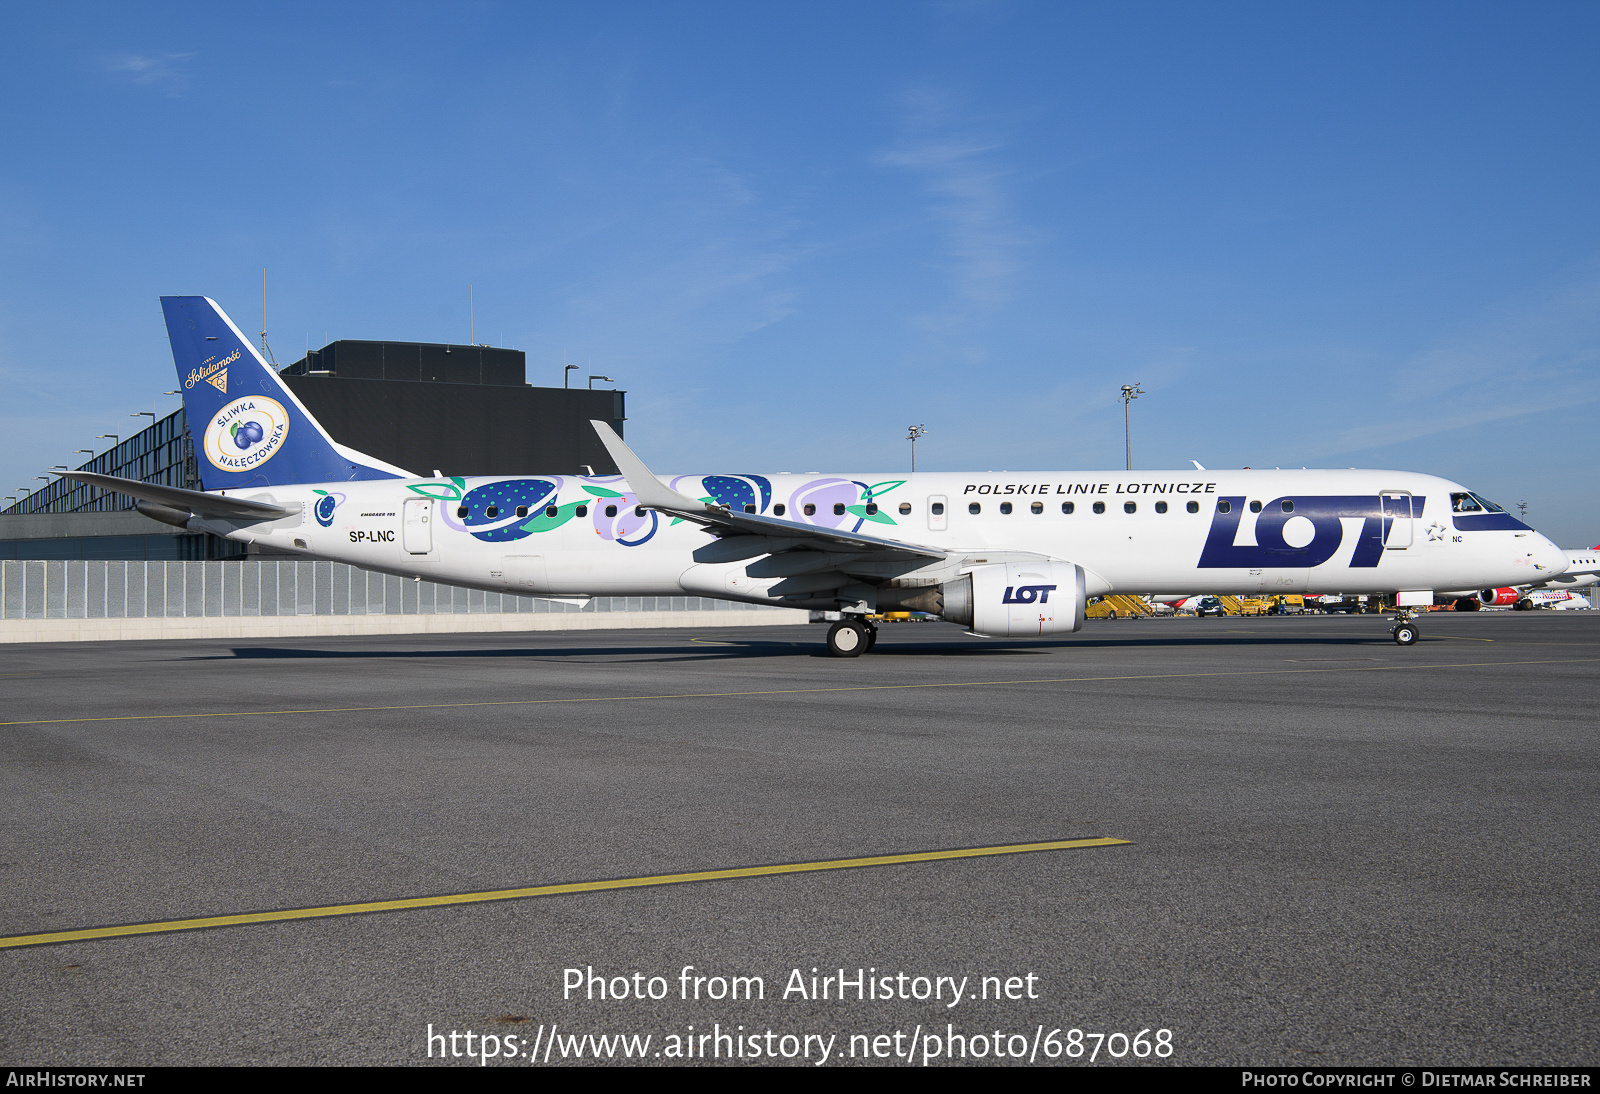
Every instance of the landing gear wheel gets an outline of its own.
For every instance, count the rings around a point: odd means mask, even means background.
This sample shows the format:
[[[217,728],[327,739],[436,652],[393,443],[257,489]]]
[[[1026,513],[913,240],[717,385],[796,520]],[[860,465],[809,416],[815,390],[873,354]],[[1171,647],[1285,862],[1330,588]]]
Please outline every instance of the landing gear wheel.
[[[1408,646],[1418,642],[1419,634],[1415,626],[1410,624],[1400,624],[1393,629],[1392,636],[1396,643],[1403,646]]]
[[[864,652],[871,652],[875,646],[878,636],[878,629],[876,625],[872,624],[866,625],[867,640]]]
[[[827,636],[827,645],[830,654],[837,657],[857,657],[871,647],[868,629],[864,625],[853,620],[846,620],[834,624],[830,629]]]

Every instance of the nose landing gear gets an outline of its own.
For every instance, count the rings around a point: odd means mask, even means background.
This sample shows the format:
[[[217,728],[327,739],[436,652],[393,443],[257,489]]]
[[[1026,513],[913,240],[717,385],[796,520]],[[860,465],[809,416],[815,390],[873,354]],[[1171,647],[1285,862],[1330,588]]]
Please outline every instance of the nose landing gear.
[[[1396,625],[1391,632],[1391,636],[1396,643],[1402,646],[1407,646],[1415,644],[1421,635],[1416,625],[1412,622],[1413,613],[1402,608],[1395,617]]]

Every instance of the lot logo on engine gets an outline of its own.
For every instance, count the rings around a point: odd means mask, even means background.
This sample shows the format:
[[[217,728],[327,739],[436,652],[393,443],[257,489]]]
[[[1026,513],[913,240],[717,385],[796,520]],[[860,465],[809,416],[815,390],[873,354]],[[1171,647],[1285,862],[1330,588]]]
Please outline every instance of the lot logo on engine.
[[[1032,585],[1013,587],[1007,587],[1002,598],[1002,603],[1011,604],[1047,604],[1049,593],[1057,589],[1057,585]]]

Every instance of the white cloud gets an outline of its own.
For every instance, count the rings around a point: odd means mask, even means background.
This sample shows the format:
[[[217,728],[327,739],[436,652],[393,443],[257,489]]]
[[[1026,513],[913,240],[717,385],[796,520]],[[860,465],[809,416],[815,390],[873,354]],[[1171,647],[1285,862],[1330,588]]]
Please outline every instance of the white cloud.
[[[1442,337],[1439,344],[1399,363],[1376,420],[1342,431],[1320,449],[1328,453],[1353,452],[1392,445],[1400,438],[1413,439],[1525,416],[1559,402],[1581,404],[1600,398],[1593,381],[1600,358],[1600,275],[1589,271],[1575,283],[1536,301],[1506,304],[1469,329]]]
[[[956,307],[923,318],[924,325],[945,331],[971,317],[994,312],[1009,302],[1020,265],[1018,254],[1026,241],[1013,220],[1007,186],[1009,172],[1000,157],[1002,141],[973,132],[973,127],[956,118],[946,95],[924,90],[908,96],[904,140],[876,156],[876,162],[917,172],[930,199],[926,212],[942,226]]]
[[[150,87],[165,91],[169,97],[180,97],[189,87],[190,77],[181,67],[198,54],[193,52],[150,56],[127,54],[114,58],[107,63],[107,71],[138,86]]]

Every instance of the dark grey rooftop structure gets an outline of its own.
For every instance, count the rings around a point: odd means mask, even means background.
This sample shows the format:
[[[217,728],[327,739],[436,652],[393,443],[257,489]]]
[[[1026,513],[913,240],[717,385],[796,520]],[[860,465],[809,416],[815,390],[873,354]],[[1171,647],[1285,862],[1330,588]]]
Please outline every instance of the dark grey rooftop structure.
[[[498,475],[537,473],[617,472],[588,421],[607,420],[621,435],[626,418],[623,391],[532,387],[525,382],[525,352],[487,346],[339,340],[280,370],[282,380],[336,441],[417,474]],[[0,512],[0,559],[55,559],[134,558],[200,560],[239,557],[244,546],[162,525],[132,512],[132,498],[58,477]],[[185,411],[180,409],[83,464],[78,470],[196,490],[201,489]],[[79,514],[67,524],[44,515]]]

